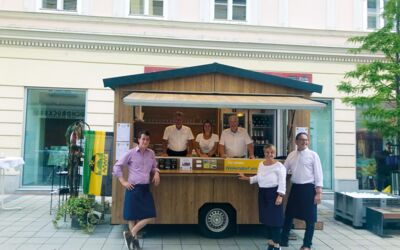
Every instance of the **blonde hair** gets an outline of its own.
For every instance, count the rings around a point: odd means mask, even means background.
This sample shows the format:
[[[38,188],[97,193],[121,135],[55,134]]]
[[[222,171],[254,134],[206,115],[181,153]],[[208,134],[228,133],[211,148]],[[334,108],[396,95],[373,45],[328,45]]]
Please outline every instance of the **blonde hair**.
[[[264,151],[270,148],[276,153],[276,147],[272,144],[267,144],[263,147],[263,151]]]

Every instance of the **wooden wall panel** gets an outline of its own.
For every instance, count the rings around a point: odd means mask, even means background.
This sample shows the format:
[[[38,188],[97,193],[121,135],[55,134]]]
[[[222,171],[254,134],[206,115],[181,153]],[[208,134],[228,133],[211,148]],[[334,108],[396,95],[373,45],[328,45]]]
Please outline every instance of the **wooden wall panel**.
[[[130,136],[131,134],[130,142],[132,147],[133,123],[133,107],[131,106],[124,105],[122,101],[122,96],[127,95],[120,89],[115,90],[114,115],[114,131],[116,131],[116,123],[131,123],[131,131]],[[127,222],[123,220],[123,206],[125,190],[124,189],[117,178],[113,177],[112,190],[112,194],[113,200],[111,209],[112,215],[111,224],[126,224]],[[115,158],[115,144],[116,136],[114,136],[114,160]],[[127,178],[127,172],[125,168],[124,175]]]
[[[298,95],[305,96],[309,94],[303,91],[284,87],[277,86],[273,85],[241,78],[234,77],[220,74],[215,74],[215,80],[214,91],[221,93],[237,93],[241,94],[245,93],[254,94],[262,94],[285,95]]]
[[[161,184],[157,187],[152,186],[152,191],[156,202],[157,216],[155,223],[160,224],[197,224],[198,220],[198,211],[203,204],[212,202],[225,203],[230,203],[237,210],[237,223],[242,224],[258,224],[257,185],[251,185],[247,182],[239,181],[235,175],[226,175],[222,176],[212,175],[197,175],[161,175]]]
[[[238,180],[237,176],[233,175],[229,176],[222,176],[214,178],[214,192],[213,202],[224,202],[229,203],[236,209],[237,217],[237,224],[258,224],[258,200],[257,196],[258,192],[257,185],[251,185],[246,181],[242,181]]]
[[[146,83],[135,84],[123,87],[125,91],[126,90],[132,90],[132,91],[136,90],[159,91],[182,92],[203,92],[207,93],[212,92],[214,84],[214,74],[209,74],[207,75],[203,75],[185,78],[181,78],[162,81],[158,81]]]
[[[197,219],[198,209],[205,203],[212,200],[213,186],[213,178],[204,176],[195,175],[175,176],[161,175],[161,184],[157,187],[152,186],[152,190],[156,205],[157,217],[154,223],[161,224],[197,224]]]

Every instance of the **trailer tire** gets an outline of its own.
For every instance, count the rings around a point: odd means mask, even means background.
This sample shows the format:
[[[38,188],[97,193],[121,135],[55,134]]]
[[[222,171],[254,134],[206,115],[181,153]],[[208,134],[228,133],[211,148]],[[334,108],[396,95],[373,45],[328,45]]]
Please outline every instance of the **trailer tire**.
[[[198,223],[201,234],[206,237],[211,238],[224,238],[233,235],[236,231],[236,212],[234,208],[230,204],[222,203],[222,204],[215,203],[211,204],[206,204],[202,206],[199,210],[198,217]]]

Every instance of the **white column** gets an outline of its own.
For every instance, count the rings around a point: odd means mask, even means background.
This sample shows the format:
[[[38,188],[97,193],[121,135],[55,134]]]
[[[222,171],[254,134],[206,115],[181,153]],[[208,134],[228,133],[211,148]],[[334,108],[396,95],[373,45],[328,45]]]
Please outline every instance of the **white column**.
[[[335,18],[336,14],[336,7],[335,0],[327,0],[326,5],[326,29],[330,30],[334,30],[336,27],[336,22]]]
[[[209,22],[212,20],[211,18],[213,14],[211,11],[212,11],[211,7],[213,0],[207,0],[209,1],[204,0],[200,0],[199,3],[200,17],[200,21],[203,22]]]
[[[279,3],[278,9],[279,13],[279,21],[278,21],[280,26],[284,27],[288,27],[288,21],[289,23],[288,16],[288,4],[289,0],[280,0]]]
[[[367,0],[354,0],[353,3],[353,29],[356,30],[366,30],[367,28]]]

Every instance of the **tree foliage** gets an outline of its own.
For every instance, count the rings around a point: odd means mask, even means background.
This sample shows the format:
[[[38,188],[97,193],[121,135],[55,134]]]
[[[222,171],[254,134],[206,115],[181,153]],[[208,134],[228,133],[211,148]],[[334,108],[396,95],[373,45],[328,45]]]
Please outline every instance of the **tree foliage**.
[[[349,41],[357,44],[359,47],[350,51],[357,54],[364,52],[379,56],[375,61],[365,64],[358,64],[355,70],[345,73],[345,79],[338,86],[338,90],[346,94],[343,100],[346,103],[362,108],[362,115],[369,130],[380,132],[384,137],[391,138],[398,142],[400,138],[400,62],[399,54],[400,52],[400,34],[399,30],[400,8],[400,0],[390,0],[386,2],[383,15],[384,23],[384,27],[365,36],[358,36],[350,38]]]

